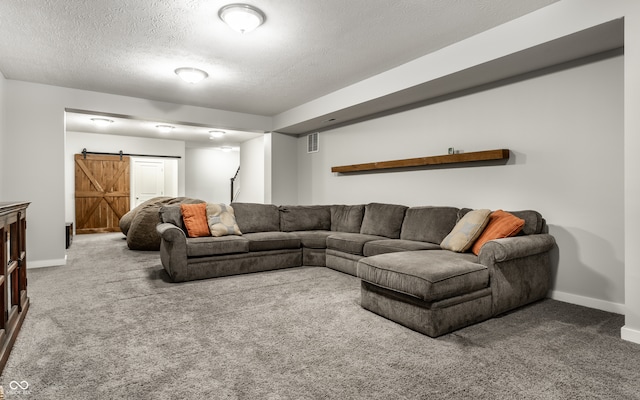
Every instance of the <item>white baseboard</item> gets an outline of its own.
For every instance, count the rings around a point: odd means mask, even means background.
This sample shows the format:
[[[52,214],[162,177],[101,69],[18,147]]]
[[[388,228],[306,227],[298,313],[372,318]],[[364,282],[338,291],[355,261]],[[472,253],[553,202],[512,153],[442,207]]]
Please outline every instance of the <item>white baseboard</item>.
[[[43,268],[47,267],[62,266],[66,265],[66,256],[64,259],[48,260],[40,260],[32,261],[28,260],[27,265],[27,269]]]
[[[621,338],[624,340],[639,344],[640,344],[640,331],[623,326],[621,329]]]
[[[548,294],[550,298],[556,300],[600,310],[625,315],[625,305],[623,304],[611,302],[593,298],[556,291],[552,291]]]

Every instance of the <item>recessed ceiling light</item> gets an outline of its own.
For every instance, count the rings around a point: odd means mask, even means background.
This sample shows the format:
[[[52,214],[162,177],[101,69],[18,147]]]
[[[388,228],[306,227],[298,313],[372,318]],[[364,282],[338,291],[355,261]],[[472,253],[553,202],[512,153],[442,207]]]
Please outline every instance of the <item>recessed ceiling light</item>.
[[[252,31],[265,22],[266,18],[265,14],[257,8],[247,4],[231,4],[221,8],[218,14],[221,20],[222,20],[233,29],[241,33],[247,33]]]
[[[182,79],[186,82],[191,83],[196,83],[201,81],[208,77],[208,73],[202,70],[196,68],[188,67],[180,67],[182,68],[177,68],[174,72]]]
[[[105,118],[91,118],[91,121],[93,121],[95,125],[102,127],[107,126],[115,121]]]
[[[172,132],[170,131],[176,127],[169,125],[162,124],[160,125],[156,125],[156,128],[162,133],[167,133]]]
[[[216,130],[213,130],[209,131],[210,135],[210,139],[214,139],[223,137],[225,134],[225,132],[223,131]]]

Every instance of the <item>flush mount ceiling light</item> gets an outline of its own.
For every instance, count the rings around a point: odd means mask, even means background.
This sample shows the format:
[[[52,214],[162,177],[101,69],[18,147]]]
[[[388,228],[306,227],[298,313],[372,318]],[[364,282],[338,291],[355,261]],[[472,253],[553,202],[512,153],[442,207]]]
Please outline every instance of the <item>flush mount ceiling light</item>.
[[[177,68],[174,72],[182,79],[186,82],[191,83],[196,83],[201,81],[208,77],[208,73],[202,70],[196,68],[188,67],[180,67],[182,68]]]
[[[156,128],[162,133],[167,133],[172,132],[170,131],[176,127],[170,125],[166,125],[160,124],[162,125],[156,125]]]
[[[223,137],[225,135],[225,131],[213,130],[208,132],[210,133],[210,139],[214,139]]]
[[[91,118],[91,121],[93,121],[95,125],[102,127],[107,126],[115,121],[105,118]]]
[[[233,29],[241,33],[247,33],[252,31],[265,22],[267,16],[259,9],[247,4],[231,4],[221,8],[218,14],[221,20],[222,20]]]

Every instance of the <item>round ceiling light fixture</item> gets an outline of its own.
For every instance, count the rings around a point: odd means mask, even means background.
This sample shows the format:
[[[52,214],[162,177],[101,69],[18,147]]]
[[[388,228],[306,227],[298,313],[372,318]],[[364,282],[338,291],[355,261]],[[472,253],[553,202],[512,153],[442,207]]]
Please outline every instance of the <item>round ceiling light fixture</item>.
[[[174,126],[163,124],[159,125],[156,125],[156,128],[162,133],[167,133],[171,132],[171,130],[175,128]]]
[[[266,19],[265,14],[257,8],[247,4],[241,4],[237,3],[224,6],[220,9],[218,14],[221,20],[223,21],[233,29],[241,33],[247,33],[252,31],[264,23]]]
[[[216,130],[211,130],[210,132],[209,130],[210,138],[210,139],[214,139],[223,137],[225,134],[225,132],[224,131]]]
[[[182,68],[177,68],[174,72],[182,79],[186,82],[191,83],[197,83],[203,80],[208,77],[208,73],[202,70],[196,68],[190,67],[180,67]]]
[[[91,118],[91,120],[94,124],[98,126],[103,127],[107,126],[114,122],[113,120],[105,118]]]

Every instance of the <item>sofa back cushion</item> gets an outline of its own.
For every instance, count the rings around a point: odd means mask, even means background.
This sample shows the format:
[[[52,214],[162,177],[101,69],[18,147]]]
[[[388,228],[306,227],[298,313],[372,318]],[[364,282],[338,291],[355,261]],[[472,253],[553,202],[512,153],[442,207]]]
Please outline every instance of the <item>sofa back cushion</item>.
[[[182,229],[185,234],[187,234],[186,228],[185,228],[182,216],[180,204],[174,204],[170,205],[167,205],[160,207],[159,212],[160,222],[166,223],[170,223]]]
[[[532,210],[523,210],[521,211],[507,211],[511,214],[525,221],[525,223],[522,229],[518,235],[528,235],[535,234],[546,233],[548,229],[546,225],[546,222],[539,212]],[[469,208],[461,208],[458,213],[458,221],[468,212],[472,210]]]
[[[300,231],[329,230],[331,226],[331,206],[279,206],[280,218],[280,230],[284,232]]]
[[[544,233],[547,228],[546,223],[544,219],[541,214],[536,211],[532,210],[525,210],[521,211],[509,211],[509,213],[519,218],[523,219],[525,223],[520,233],[521,234],[527,235]]]
[[[408,208],[407,206],[391,204],[373,203],[365,205],[365,211],[360,232],[362,234],[382,236],[394,239],[400,238],[400,234],[405,212]]]
[[[434,243],[439,245],[454,227],[457,221],[458,208],[452,207],[412,207],[407,209],[401,229],[400,239]]]
[[[280,231],[280,214],[277,206],[269,204],[251,203],[243,203],[237,202],[230,205],[234,209],[237,225],[242,233]]]
[[[334,205],[330,207],[331,217],[331,231],[353,233],[360,233],[362,223],[364,215],[365,206],[361,204],[362,205]]]

